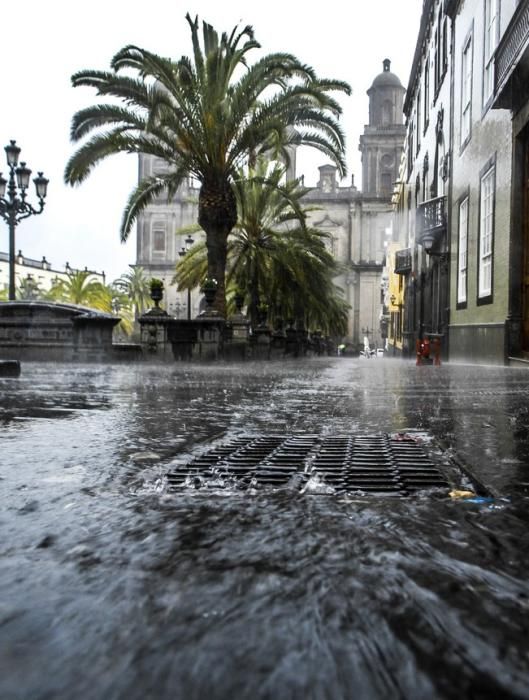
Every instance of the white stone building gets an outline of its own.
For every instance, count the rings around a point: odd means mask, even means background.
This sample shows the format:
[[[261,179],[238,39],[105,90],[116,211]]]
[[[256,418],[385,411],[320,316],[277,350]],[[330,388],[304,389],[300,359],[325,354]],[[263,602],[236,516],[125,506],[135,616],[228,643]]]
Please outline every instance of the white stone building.
[[[448,255],[449,243],[446,224],[449,166],[451,147],[451,66],[452,54],[450,50],[451,22],[446,13],[444,0],[425,0],[404,106],[406,125],[406,141],[395,194],[394,245],[392,255],[392,267],[388,269],[389,346],[393,354],[414,354],[416,341],[426,336],[439,338],[445,348],[447,343],[449,279]]]
[[[381,278],[386,252],[386,245],[391,238],[392,216],[391,194],[397,177],[402,152],[405,130],[403,123],[402,110],[405,91],[398,77],[391,72],[389,59],[384,59],[382,72],[375,78],[369,90],[369,121],[360,137],[359,148],[362,155],[362,191],[358,190],[352,182],[350,187],[340,187],[337,181],[335,165],[320,166],[320,178],[316,187],[306,195],[307,202],[320,209],[311,213],[311,223],[316,227],[329,232],[332,237],[332,252],[347,271],[337,279],[337,284],[341,286],[351,307],[349,322],[349,340],[356,345],[362,344],[364,336],[368,336],[371,343],[380,347],[384,345],[380,324],[383,301],[381,295]]]
[[[77,269],[71,267],[67,262],[63,270],[55,269],[49,261],[43,256],[41,260],[33,259],[23,255],[20,249],[15,259],[15,286],[17,287],[25,280],[32,280],[43,291],[48,291],[57,279],[61,279],[66,280],[69,272],[77,272]],[[4,252],[0,252],[0,289],[8,288],[9,282],[9,255]],[[105,285],[105,276],[104,272],[89,271],[90,273],[89,281],[98,281]]]

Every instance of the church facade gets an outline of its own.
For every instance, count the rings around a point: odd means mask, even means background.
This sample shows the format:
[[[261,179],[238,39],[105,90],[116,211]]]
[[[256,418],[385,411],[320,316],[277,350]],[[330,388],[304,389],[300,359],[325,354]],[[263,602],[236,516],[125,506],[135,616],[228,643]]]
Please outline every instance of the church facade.
[[[362,160],[362,191],[355,187],[353,179],[349,186],[340,186],[335,165],[321,165],[318,184],[305,195],[306,206],[317,208],[309,213],[311,225],[329,233],[329,247],[343,269],[336,282],[343,290],[350,309],[347,340],[355,345],[361,344],[366,334],[371,343],[381,347],[384,341],[380,323],[383,307],[381,284],[387,244],[392,239],[392,192],[399,170],[405,135],[403,120],[403,103],[405,90],[397,76],[390,71],[390,61],[385,59],[381,73],[377,75],[369,90],[369,122],[365,127],[359,144]],[[187,317],[187,292],[179,293],[171,282],[179,256],[185,254],[187,234],[175,233],[198,220],[198,183],[187,181],[171,202],[164,195],[149,206],[138,219],[137,234],[137,265],[143,267],[148,275],[164,280],[166,292],[165,307],[169,314],[182,318]],[[166,164],[143,154],[139,161],[139,178],[162,172]],[[191,293],[191,318],[198,314],[201,296],[197,289]],[[294,156],[287,176],[296,177]],[[194,240],[198,240],[200,234],[193,234]]]

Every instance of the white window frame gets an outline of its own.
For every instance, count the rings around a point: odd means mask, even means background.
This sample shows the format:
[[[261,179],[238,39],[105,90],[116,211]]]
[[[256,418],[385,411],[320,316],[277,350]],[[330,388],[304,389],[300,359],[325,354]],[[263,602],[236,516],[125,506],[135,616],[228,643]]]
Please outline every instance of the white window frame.
[[[472,96],[472,77],[473,55],[473,50],[472,31],[467,38],[462,51],[461,76],[461,136],[460,141],[462,149],[471,137],[471,118]]]
[[[481,176],[480,183],[480,215],[479,238],[478,284],[478,300],[492,295],[492,290],[493,254],[494,232],[495,198],[495,163]]]
[[[459,209],[459,229],[458,252],[458,265],[457,288],[457,304],[465,304],[467,301],[467,283],[468,261],[468,227],[469,199],[468,195],[460,202]]]
[[[499,39],[499,22],[500,0],[484,0],[484,54],[483,77],[483,107],[485,108],[493,95],[494,87],[494,55]]]

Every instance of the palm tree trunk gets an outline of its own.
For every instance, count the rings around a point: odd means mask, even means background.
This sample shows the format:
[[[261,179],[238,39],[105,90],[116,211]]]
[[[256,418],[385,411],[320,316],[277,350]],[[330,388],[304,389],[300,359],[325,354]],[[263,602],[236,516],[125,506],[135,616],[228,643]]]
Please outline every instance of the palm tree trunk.
[[[206,233],[206,241],[208,265],[208,277],[216,279],[218,284],[214,307],[222,317],[226,318],[226,301],[225,278],[227,251],[227,239],[237,220],[237,209],[235,195],[229,182],[202,183],[199,195],[199,208],[198,223]]]
[[[213,306],[223,318],[226,318],[226,299],[225,276],[227,253],[227,233],[221,230],[209,228],[206,232],[206,242],[208,266],[208,277],[217,280],[217,289]]]
[[[259,317],[258,309],[260,304],[259,285],[258,264],[256,260],[253,260],[252,271],[250,279],[250,304],[249,313],[252,328],[257,328]]]

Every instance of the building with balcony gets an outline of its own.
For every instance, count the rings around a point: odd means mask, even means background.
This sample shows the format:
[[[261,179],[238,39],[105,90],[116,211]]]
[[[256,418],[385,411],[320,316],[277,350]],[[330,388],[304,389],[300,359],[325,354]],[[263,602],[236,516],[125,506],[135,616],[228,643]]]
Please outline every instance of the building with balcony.
[[[518,255],[512,247],[510,228],[511,207],[513,194],[511,174],[512,135],[511,116],[507,108],[492,109],[495,98],[495,65],[500,40],[505,34],[516,5],[515,0],[453,0],[446,3],[446,10],[452,22],[452,71],[453,97],[451,113],[452,151],[450,167],[450,196],[448,204],[448,222],[450,242],[450,359],[487,363],[503,363],[507,361],[513,328],[512,264]]]
[[[426,337],[440,338],[445,356],[448,345],[448,235],[447,206],[449,159],[451,136],[449,116],[451,101],[450,63],[451,59],[450,44],[451,25],[443,0],[425,0],[405,100],[403,105],[406,127],[406,140],[397,183],[393,195],[395,212],[393,241],[397,244],[391,264],[388,268],[389,290],[400,289],[399,293],[394,295],[398,308],[389,300],[390,317],[395,313],[395,321],[390,326],[395,335],[388,338],[395,354],[414,355],[417,341]]]
[[[411,249],[402,249],[398,242],[390,242],[387,247],[387,260],[386,269],[387,285],[384,290],[387,327],[387,349],[390,355],[403,355],[404,325],[404,297],[406,277],[412,270],[412,262]]]
[[[511,157],[511,171],[510,175],[511,191],[510,201],[511,205],[508,231],[509,243],[509,271],[507,289],[506,352],[509,362],[527,362],[529,358],[529,128],[529,0],[520,0],[510,15],[503,15],[499,41],[495,54],[495,72],[494,95],[492,105],[492,110],[509,110],[510,126],[505,129],[511,136],[511,149],[506,155]],[[508,7],[513,10],[511,2]],[[502,5],[502,13],[506,12]]]
[[[403,312],[400,316],[403,355],[414,353],[418,339],[440,339],[444,358],[485,363],[503,363],[513,356],[529,355],[529,281],[529,251],[527,227],[528,140],[529,104],[529,1],[508,0],[425,0],[414,58],[404,106],[407,128],[405,149],[394,197],[395,210],[394,239],[402,251],[411,250],[411,266],[398,264],[399,248],[395,252],[393,268],[388,268],[388,289],[396,288],[391,276],[404,278]],[[389,339],[397,350],[400,344]]]

